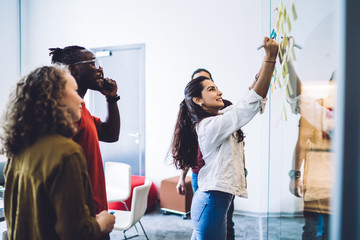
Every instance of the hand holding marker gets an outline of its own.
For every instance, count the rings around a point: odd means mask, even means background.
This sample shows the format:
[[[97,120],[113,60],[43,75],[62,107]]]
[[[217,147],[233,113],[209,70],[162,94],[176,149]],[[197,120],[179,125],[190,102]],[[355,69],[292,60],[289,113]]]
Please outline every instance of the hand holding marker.
[[[294,42],[294,47],[297,47],[298,49],[302,49],[302,47],[298,45],[295,43]],[[264,45],[260,45],[257,49],[258,50],[260,50],[263,46]],[[270,37],[273,39],[274,39],[277,37],[275,36]],[[281,38],[283,38],[282,36]]]

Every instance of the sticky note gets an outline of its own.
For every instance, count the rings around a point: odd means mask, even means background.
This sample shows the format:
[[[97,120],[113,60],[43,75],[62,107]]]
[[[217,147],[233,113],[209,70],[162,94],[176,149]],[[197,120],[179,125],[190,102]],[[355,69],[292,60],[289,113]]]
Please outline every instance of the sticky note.
[[[294,92],[293,87],[289,82],[290,81],[289,74],[286,74],[285,80],[285,84],[283,85],[287,86],[287,90],[286,88],[288,95],[293,95]]]
[[[281,47],[285,49],[286,48],[287,48],[288,43],[288,39],[286,35],[286,33],[284,33],[282,44],[282,46]]]
[[[285,78],[286,74],[284,65],[281,66],[282,74],[283,80]]]
[[[283,59],[283,53],[281,49],[279,52],[279,54],[281,59]]]
[[[288,15],[285,7],[283,13],[284,17],[283,15],[284,21],[286,21],[288,17]]]
[[[283,5],[282,0],[280,0],[278,7],[278,11],[282,11],[283,9]]]
[[[279,78],[277,79],[277,83],[280,89],[281,89],[282,86]]]
[[[294,1],[292,1],[291,8],[292,9],[292,13],[294,21],[297,20],[298,17],[297,14],[294,3]]]
[[[284,116],[284,120],[287,121],[287,117],[285,105],[283,102],[282,115]]]
[[[287,61],[285,61],[284,60],[283,65],[285,69],[285,73],[287,74],[288,72],[288,68]]]
[[[289,32],[291,32],[291,28],[292,30],[290,19],[288,14],[286,17],[286,24],[287,22]]]

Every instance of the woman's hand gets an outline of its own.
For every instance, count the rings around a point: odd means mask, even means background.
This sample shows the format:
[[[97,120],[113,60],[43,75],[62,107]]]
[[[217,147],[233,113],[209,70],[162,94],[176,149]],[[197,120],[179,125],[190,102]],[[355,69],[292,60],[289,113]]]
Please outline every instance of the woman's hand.
[[[267,37],[265,37],[264,40],[263,44],[265,51],[266,55],[265,57],[265,61],[276,61],[276,58],[278,54],[279,45],[278,44],[275,40]]]
[[[103,210],[105,211],[103,211],[96,215],[96,219],[100,227],[102,233],[108,233],[112,231],[114,227],[115,221],[115,216],[111,214],[107,211]]]
[[[178,184],[176,186],[177,193],[181,195],[186,195],[185,180],[186,179],[182,176],[180,176],[178,182]]]

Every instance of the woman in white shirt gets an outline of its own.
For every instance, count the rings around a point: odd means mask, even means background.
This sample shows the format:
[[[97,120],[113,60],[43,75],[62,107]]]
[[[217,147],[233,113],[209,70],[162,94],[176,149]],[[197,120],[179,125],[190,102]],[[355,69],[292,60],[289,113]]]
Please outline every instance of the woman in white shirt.
[[[190,81],[185,88],[185,98],[181,103],[172,143],[172,154],[176,168],[184,169],[196,166],[198,149],[199,147],[206,165],[199,170],[198,181],[199,188],[193,197],[191,209],[191,217],[194,227],[192,239],[201,240],[217,240],[226,239],[226,214],[232,199],[234,195],[243,197],[247,197],[243,155],[243,141],[239,141],[237,130],[247,124],[258,112],[262,112],[266,101],[266,97],[275,65],[279,45],[272,39],[265,37],[263,44],[266,54],[259,72],[256,76],[257,81],[252,85],[250,90],[239,102],[220,111],[224,105],[222,98],[222,94],[211,79],[202,76]]]

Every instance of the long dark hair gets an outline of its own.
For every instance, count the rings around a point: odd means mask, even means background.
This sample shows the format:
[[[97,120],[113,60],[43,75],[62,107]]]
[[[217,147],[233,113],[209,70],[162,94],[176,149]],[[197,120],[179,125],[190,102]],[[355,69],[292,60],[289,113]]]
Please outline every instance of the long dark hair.
[[[44,135],[57,133],[66,137],[70,137],[75,133],[76,129],[72,122],[71,116],[66,107],[59,100],[63,97],[66,82],[65,75],[68,71],[65,67],[57,66],[45,66],[36,69],[26,76],[20,79],[15,89],[10,96],[6,112],[3,118],[1,139],[3,146],[2,152],[11,157],[19,153],[27,147],[32,145],[40,137]]]
[[[202,81],[207,80],[212,80],[208,78],[203,76],[201,76],[190,81],[186,86],[184,91],[185,99],[181,102],[177,120],[175,127],[174,134],[171,147],[171,151],[175,167],[178,169],[185,169],[189,167],[193,167],[197,166],[198,141],[195,126],[198,123],[203,119],[215,115],[206,111],[191,100],[195,97],[201,97],[201,93],[203,89]]]

